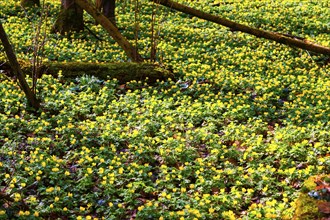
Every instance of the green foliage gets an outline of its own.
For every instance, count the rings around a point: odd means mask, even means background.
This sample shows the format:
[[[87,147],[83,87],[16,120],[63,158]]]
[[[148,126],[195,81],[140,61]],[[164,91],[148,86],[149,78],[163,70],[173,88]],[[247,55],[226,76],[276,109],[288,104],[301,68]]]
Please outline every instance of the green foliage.
[[[9,197],[0,201],[0,218],[60,218],[64,216],[74,219],[91,219],[95,218],[122,219],[184,219],[292,219],[299,193],[304,181],[311,176],[329,172],[330,114],[329,66],[320,66],[311,60],[320,58],[304,51],[291,48],[236,32],[160,7],[156,26],[160,28],[158,60],[172,66],[174,71],[182,74],[179,81],[170,80],[157,82],[153,87],[144,82],[134,80],[122,86],[116,79],[103,81],[89,77],[82,77],[70,82],[44,75],[38,82],[37,93],[43,104],[43,111],[35,115],[28,113],[25,98],[16,83],[0,76],[0,192]],[[189,2],[192,6],[266,29],[297,34],[329,46],[330,35],[324,32],[327,16],[327,1],[302,1],[287,0],[280,4],[273,1],[234,1],[221,2],[218,6],[212,6],[213,1]],[[88,31],[67,36],[50,35],[45,48],[47,60],[92,62],[113,61],[126,61],[125,54],[99,26],[91,26],[92,30],[107,41],[98,42]],[[20,58],[27,60],[31,54],[31,35],[32,25],[18,7],[16,1],[0,1],[5,12],[16,12],[9,15],[0,15]],[[142,55],[148,57],[152,3],[142,0],[139,48]],[[122,33],[133,40],[134,6],[124,1],[118,5],[118,25],[125,28]],[[50,15],[57,14],[58,0],[46,2],[51,5]],[[4,54],[0,45],[0,60],[4,60]],[[28,14],[33,22],[37,19],[34,14]],[[52,21],[44,25],[51,27]]]

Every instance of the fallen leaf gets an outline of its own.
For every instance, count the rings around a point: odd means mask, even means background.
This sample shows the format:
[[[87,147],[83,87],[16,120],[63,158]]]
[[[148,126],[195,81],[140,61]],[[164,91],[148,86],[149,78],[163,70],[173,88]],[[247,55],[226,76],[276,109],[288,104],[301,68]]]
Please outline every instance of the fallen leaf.
[[[210,190],[212,190],[213,195],[215,195],[219,193],[219,188],[214,187]]]
[[[330,214],[330,202],[322,201],[318,201],[317,204],[318,208],[320,212],[326,214]]]

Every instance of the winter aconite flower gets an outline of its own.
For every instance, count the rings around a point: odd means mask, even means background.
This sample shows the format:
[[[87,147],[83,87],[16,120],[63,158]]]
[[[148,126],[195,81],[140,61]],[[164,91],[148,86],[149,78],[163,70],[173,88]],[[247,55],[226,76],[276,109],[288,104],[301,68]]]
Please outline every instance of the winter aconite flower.
[[[85,75],[70,79],[66,77],[68,69],[59,70],[58,77],[44,74],[37,80],[36,95],[43,105],[39,112],[30,110],[25,96],[16,81],[0,73],[0,190],[8,200],[5,208],[0,206],[0,218],[44,218],[69,216],[74,219],[152,219],[294,219],[296,203],[303,181],[311,176],[327,172],[329,163],[330,95],[329,65],[322,56],[235,31],[195,17],[189,18],[166,7],[159,7],[151,1],[141,0],[138,5],[123,1],[116,2],[116,15],[123,35],[138,48],[144,58],[150,57],[151,37],[156,45],[156,61],[161,72],[165,68],[170,68],[175,78],[153,80],[141,78],[127,82],[110,78],[100,78],[83,65],[93,63],[99,67],[113,62],[124,66],[128,59],[124,52],[100,25],[94,25],[93,18],[85,14],[84,20],[94,34],[84,31],[63,36],[49,32],[61,5],[59,0],[45,1],[46,16],[35,16],[37,8],[22,12],[17,0],[0,1],[1,21],[24,69],[29,66],[35,54],[35,31],[39,24],[47,39],[38,54],[45,64],[62,64],[80,68]],[[224,17],[246,25],[275,32],[289,33],[329,47],[330,36],[327,32],[327,0],[311,1],[259,1],[235,0],[227,1],[180,1],[199,10]],[[0,70],[6,56],[0,45]],[[29,86],[33,85],[33,78],[27,74],[26,78]],[[138,35],[134,34],[138,23]]]

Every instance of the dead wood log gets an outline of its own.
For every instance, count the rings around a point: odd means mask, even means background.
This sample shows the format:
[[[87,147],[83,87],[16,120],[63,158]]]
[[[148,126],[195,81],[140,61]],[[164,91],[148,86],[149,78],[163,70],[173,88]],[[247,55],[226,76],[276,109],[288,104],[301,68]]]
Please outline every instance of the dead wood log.
[[[244,25],[215,15],[209,14],[204,12],[184,5],[170,0],[151,0],[151,1],[187,14],[192,15],[205,20],[209,21],[231,28],[231,30],[239,31],[253,35],[257,37],[272,40],[279,43],[300,48],[306,50],[321,54],[330,55],[330,48],[312,42],[305,39],[300,39],[296,37],[291,37],[283,34],[262,30]]]
[[[114,24],[106,17],[100,12],[96,9],[96,7],[89,3],[88,0],[75,0],[76,3],[83,9],[88,13],[99,23],[122,48],[126,53],[129,58],[136,62],[141,62],[144,60],[143,59],[139,53],[138,53],[136,48],[131,45],[126,38],[122,35]]]
[[[152,83],[158,80],[166,80],[169,78],[175,79],[175,75],[170,71],[155,64],[147,63],[135,63],[131,62],[119,63],[92,63],[70,62],[63,63],[61,62],[49,62],[43,64],[39,72],[42,74],[49,74],[55,77],[59,76],[58,75],[59,71],[62,71],[63,78],[72,78],[79,77],[85,75],[92,75],[101,79],[112,79],[116,78],[120,83],[125,83],[134,80],[144,80],[148,78],[147,82]],[[22,67],[22,71],[27,74],[31,74],[32,66],[29,62],[24,61],[20,61]],[[4,63],[0,68],[2,70],[9,75],[11,71],[9,63]]]

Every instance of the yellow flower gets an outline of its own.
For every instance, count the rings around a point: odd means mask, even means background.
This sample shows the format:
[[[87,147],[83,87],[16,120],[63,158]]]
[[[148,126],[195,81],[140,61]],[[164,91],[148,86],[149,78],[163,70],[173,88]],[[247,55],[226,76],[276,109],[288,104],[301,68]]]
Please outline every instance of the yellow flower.
[[[53,173],[54,172],[58,172],[59,170],[59,168],[55,167],[56,168],[52,168]]]
[[[32,196],[29,198],[30,203],[31,202],[35,202],[36,201],[36,197]]]
[[[53,192],[54,191],[54,187],[50,187],[46,189],[46,192]]]
[[[22,196],[18,193],[14,193],[14,199],[16,202],[20,201],[21,197]]]
[[[87,168],[87,172],[88,174],[92,174],[93,172],[92,168]]]
[[[142,211],[144,208],[143,204],[142,206],[140,206],[138,207],[138,211]]]

